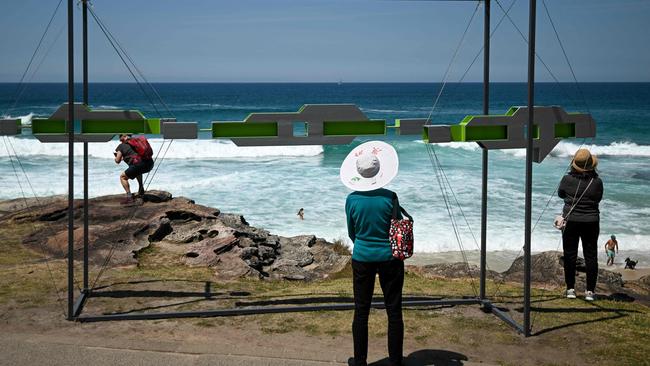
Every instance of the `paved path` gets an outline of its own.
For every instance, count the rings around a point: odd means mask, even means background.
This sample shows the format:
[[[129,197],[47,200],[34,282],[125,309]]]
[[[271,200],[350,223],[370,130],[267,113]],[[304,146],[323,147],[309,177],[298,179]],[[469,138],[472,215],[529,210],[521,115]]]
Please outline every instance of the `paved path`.
[[[318,354],[306,359],[270,356],[231,354],[219,349],[198,349],[182,351],[183,344],[175,346],[176,350],[164,350],[165,344],[154,345],[151,350],[138,349],[138,345],[126,341],[121,346],[113,339],[110,347],[91,345],[96,340],[63,338],[59,339],[51,339],[33,334],[16,334],[6,333],[0,335],[0,365],[89,365],[102,366],[107,365],[136,366],[170,366],[185,365],[200,366],[204,365],[219,366],[312,366],[347,365],[344,355],[334,355]],[[407,362],[407,365],[464,365],[471,366],[479,363],[451,361],[442,359],[425,362]],[[149,340],[148,347],[153,342]]]
[[[52,366],[65,365],[89,365],[102,366],[106,365],[139,366],[170,366],[185,365],[200,366],[204,365],[219,366],[240,366],[248,365],[255,366],[278,366],[282,365],[293,366],[314,366],[345,365],[344,363],[334,362],[261,357],[220,354],[202,354],[137,350],[117,348],[94,347],[79,345],[36,342],[25,340],[11,340],[4,338],[0,340],[0,351],[2,355],[0,365],[48,365]]]

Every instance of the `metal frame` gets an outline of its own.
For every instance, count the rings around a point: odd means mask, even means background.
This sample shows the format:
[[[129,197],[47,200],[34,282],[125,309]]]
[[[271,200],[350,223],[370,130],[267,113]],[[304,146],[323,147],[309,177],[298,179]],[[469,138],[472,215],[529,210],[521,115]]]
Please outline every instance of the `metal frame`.
[[[483,116],[469,116],[457,126],[423,126],[424,120],[396,120],[396,127],[402,135],[423,133],[426,142],[459,141],[476,141],[482,148],[482,183],[480,273],[480,294],[478,298],[444,299],[404,301],[403,307],[411,307],[478,304],[527,337],[531,335],[530,322],[530,305],[532,161],[541,162],[557,142],[558,125],[574,124],[573,134],[564,132],[559,137],[595,136],[595,123],[590,115],[568,114],[558,107],[534,107],[536,0],[530,0],[528,63],[528,105],[503,116],[489,116],[490,0],[485,0],[484,26]],[[43,131],[38,127],[32,132],[43,142],[68,142],[68,164],[68,304],[67,319],[81,322],[226,316],[311,311],[355,309],[353,304],[270,307],[254,307],[248,308],[142,314],[121,314],[90,316],[82,315],[83,309],[92,292],[88,285],[88,142],[110,141],[116,133],[113,129],[104,130],[101,122],[120,121],[120,132],[145,132],[161,133],[167,138],[197,138],[197,123],[178,123],[174,120],[158,119],[147,119],[137,111],[92,111],[88,109],[88,77],[87,0],[82,0],[83,24],[83,105],[74,103],[73,0],[68,0],[68,103],[47,119],[49,123]],[[486,281],[488,149],[523,147],[525,138],[526,153],[524,273],[524,324],[520,325],[503,311],[497,308],[486,296]],[[229,138],[239,146],[247,145],[344,144],[351,142],[358,135],[384,135],[387,127],[385,121],[370,120],[354,105],[306,105],[296,113],[252,113],[244,122],[214,122],[211,130],[214,138]],[[84,205],[83,289],[75,302],[74,290],[73,221],[74,163],[73,148],[74,142],[84,142]],[[495,119],[504,128],[514,128],[522,134],[513,141],[508,137],[490,141],[477,138],[468,138],[464,129],[486,126],[488,120],[493,127]],[[0,134],[11,135],[20,133],[20,120],[0,120]],[[293,136],[291,125],[295,121],[307,122],[313,127],[307,136]],[[538,141],[535,147],[533,119],[537,115],[539,125]],[[75,135],[74,126],[75,116],[82,121],[82,133]],[[97,122],[93,128],[84,134],[84,123]],[[241,135],[245,128],[257,132]],[[506,119],[517,115],[520,111],[516,122]],[[372,307],[384,307],[381,303],[373,302]],[[46,121],[35,119],[36,126]],[[550,131],[551,122],[554,127],[554,136]],[[265,128],[270,126],[274,133],[270,133]],[[483,133],[483,138],[494,133]]]

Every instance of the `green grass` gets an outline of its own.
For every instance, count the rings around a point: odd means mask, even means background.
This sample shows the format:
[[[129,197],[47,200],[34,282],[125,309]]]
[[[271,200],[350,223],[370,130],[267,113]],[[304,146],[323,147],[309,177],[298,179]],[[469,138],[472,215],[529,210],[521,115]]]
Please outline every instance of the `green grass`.
[[[42,225],[20,224],[12,223],[0,228],[0,238],[2,238],[2,245],[0,245],[0,266],[9,266],[24,265],[39,259],[43,258],[43,255],[26,248],[25,246],[21,245],[22,238],[26,236],[30,233],[37,230],[42,227]]]
[[[333,246],[332,248],[334,252],[340,255],[346,255],[350,256],[352,254],[349,247],[340,239],[338,239],[333,242]]]

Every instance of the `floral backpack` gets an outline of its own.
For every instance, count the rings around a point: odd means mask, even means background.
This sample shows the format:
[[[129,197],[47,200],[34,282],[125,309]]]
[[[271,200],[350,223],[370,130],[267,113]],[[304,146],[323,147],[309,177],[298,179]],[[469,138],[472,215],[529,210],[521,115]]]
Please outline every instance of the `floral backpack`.
[[[413,232],[413,219],[399,203],[397,195],[395,193],[392,199],[393,207],[389,232],[389,240],[393,256],[394,257],[400,260],[405,260],[413,255],[413,245],[414,241]],[[398,219],[398,209],[406,217],[402,219]]]

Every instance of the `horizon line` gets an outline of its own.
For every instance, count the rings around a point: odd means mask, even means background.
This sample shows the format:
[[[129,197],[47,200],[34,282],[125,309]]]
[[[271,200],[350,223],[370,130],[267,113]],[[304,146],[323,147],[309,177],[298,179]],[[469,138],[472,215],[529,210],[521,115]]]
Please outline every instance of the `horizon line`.
[[[442,84],[442,81],[149,81],[150,84],[186,84],[190,83],[195,84],[437,84]],[[577,84],[595,84],[618,83],[640,84],[645,83],[650,83],[650,79],[646,81],[582,81]],[[92,81],[88,84],[138,84],[134,81]],[[22,82],[22,84],[67,84],[67,81],[32,81],[30,82]],[[574,81],[562,81],[558,82],[552,81],[536,81],[535,84],[576,84]],[[527,81],[490,81],[489,84],[527,84]],[[469,81],[457,82],[447,81],[446,84],[483,84],[483,81]],[[0,84],[19,84],[19,81],[0,81]],[[75,81],[75,84],[82,84],[84,81]]]

